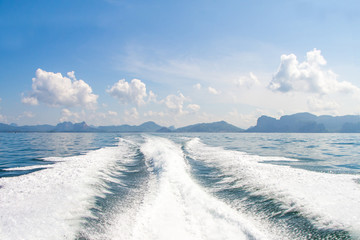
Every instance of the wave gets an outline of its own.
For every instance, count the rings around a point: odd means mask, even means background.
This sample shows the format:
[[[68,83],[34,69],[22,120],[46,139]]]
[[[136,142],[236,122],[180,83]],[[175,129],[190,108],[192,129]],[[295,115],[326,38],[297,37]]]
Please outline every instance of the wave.
[[[145,239],[276,239],[349,239],[360,236],[360,181],[358,175],[322,173],[293,168],[288,166],[270,164],[275,161],[298,161],[294,159],[271,157],[264,157],[207,145],[197,138],[176,138],[172,140],[161,137],[136,135],[120,138],[117,146],[100,148],[79,156],[50,158],[42,159],[53,164],[7,169],[11,171],[31,171],[43,168],[30,174],[0,179],[0,239],[120,239],[140,240]]]
[[[128,209],[123,211],[111,220],[104,233],[92,238],[97,239],[206,239],[271,239],[271,236],[264,229],[260,230],[256,224],[223,202],[215,198],[209,194],[198,184],[193,180],[189,173],[189,165],[186,161],[184,154],[180,146],[167,139],[156,137],[146,137],[146,141],[140,148],[150,174],[148,185],[144,198],[139,202],[137,207],[130,204]]]
[[[85,217],[91,217],[92,213],[91,209],[96,207],[95,203],[96,197],[101,198],[107,191],[107,183],[119,181],[112,176],[117,170],[117,166],[116,162],[129,152],[129,146],[120,140],[118,146],[114,147],[108,147],[92,151],[84,155],[63,158],[57,157],[48,158],[44,160],[56,162],[46,169],[13,178],[0,178],[1,191],[0,198],[0,239],[74,239],[83,222]]]
[[[264,217],[270,219],[277,215],[278,223],[284,220],[287,213],[295,214],[299,213],[298,222],[311,222],[313,226],[303,223],[305,228],[319,228],[309,233],[316,234],[321,237],[327,234],[342,235],[348,240],[347,230],[357,237],[360,237],[360,215],[355,213],[360,213],[360,190],[359,179],[358,175],[340,174],[333,174],[309,171],[281,165],[275,165],[264,163],[264,158],[259,156],[224,149],[220,147],[211,147],[204,144],[197,137],[186,144],[186,149],[192,158],[202,162],[208,166],[220,169],[222,174],[216,186],[218,192],[224,192],[224,188],[231,192],[237,191],[238,196],[242,192],[243,198],[234,199],[231,204],[240,206],[239,208],[257,211],[262,209]],[[303,231],[294,225],[290,226],[283,225],[296,231]],[[305,238],[309,237],[297,232],[297,238]],[[262,206],[273,204],[271,211]],[[261,203],[262,207],[256,207],[256,201]],[[261,212],[255,213],[260,216]]]

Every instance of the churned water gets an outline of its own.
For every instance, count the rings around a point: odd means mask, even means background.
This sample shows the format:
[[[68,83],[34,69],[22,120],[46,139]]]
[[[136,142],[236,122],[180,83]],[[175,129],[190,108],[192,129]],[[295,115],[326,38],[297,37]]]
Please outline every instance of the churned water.
[[[360,134],[265,134],[251,133],[229,134],[131,134],[97,133],[0,133],[0,239],[360,239]]]

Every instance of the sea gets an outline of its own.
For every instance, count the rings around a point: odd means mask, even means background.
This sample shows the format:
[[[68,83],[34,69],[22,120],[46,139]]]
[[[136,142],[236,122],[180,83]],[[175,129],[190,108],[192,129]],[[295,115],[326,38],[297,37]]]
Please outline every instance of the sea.
[[[74,239],[83,240],[131,239],[144,240],[260,239],[360,239],[360,134],[242,133],[160,133],[156,134],[88,133],[0,133],[0,240]]]

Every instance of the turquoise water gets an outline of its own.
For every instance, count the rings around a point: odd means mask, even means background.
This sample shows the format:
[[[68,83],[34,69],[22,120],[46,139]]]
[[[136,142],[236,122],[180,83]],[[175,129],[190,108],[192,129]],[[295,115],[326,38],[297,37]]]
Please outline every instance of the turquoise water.
[[[268,134],[252,133],[230,134],[133,134],[99,133],[0,133],[0,239],[360,239],[360,134]]]

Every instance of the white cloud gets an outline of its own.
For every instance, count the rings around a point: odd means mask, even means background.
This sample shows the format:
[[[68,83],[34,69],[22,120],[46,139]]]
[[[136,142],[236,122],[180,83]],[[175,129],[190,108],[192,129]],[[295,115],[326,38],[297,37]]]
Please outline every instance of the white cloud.
[[[165,115],[165,113],[160,111],[161,112],[155,112],[150,110],[144,113],[145,118],[146,117],[164,117]]]
[[[179,114],[184,114],[183,107],[184,101],[187,100],[185,96],[181,93],[180,92],[178,96],[174,95],[168,95],[163,101],[168,109],[174,111]]]
[[[313,111],[333,111],[337,110],[340,106],[339,104],[334,101],[328,100],[330,99],[325,99],[313,97],[309,97],[307,102],[309,109]]]
[[[148,102],[150,103],[151,102],[155,102],[156,104],[157,100],[157,95],[153,92],[150,90],[149,93]]]
[[[193,85],[193,89],[194,88],[198,90],[202,89],[201,88],[201,84],[200,83],[196,83],[198,84]]]
[[[31,118],[35,117],[35,114],[29,111],[24,111],[22,115],[24,117]]]
[[[85,113],[83,110],[81,113],[75,112],[73,112],[68,109],[64,108],[61,112],[61,119],[60,117],[59,122],[71,121],[78,122],[84,120],[85,114]]]
[[[224,82],[231,83],[234,78],[239,72],[243,72],[250,68],[257,69],[262,61],[264,55],[255,54],[248,51],[241,52],[235,51],[224,55],[215,53],[205,58],[196,54],[188,55],[181,54],[177,55],[173,53],[172,49],[156,48],[150,45],[145,47],[135,44],[127,44],[125,48],[124,54],[117,56],[117,65],[119,69],[139,75],[145,75],[149,78],[157,82],[163,82],[167,84],[171,83],[175,87],[183,87],[189,84],[203,83],[207,86],[215,83],[219,84],[223,84]],[[256,67],[252,66],[257,63]]]
[[[32,91],[29,97],[23,96],[22,102],[27,104],[34,105],[38,104],[38,102],[42,102],[47,104],[51,106],[65,106],[69,107],[76,106],[81,106],[90,108],[94,107],[97,103],[98,95],[93,94],[90,86],[82,80],[76,80],[74,72],[67,73],[70,78],[64,76],[60,73],[47,72],[41,69],[36,69],[36,77],[32,79]]]
[[[327,94],[336,92],[345,93],[352,93],[359,92],[359,88],[347,81],[337,81],[337,75],[332,71],[324,68],[326,65],[326,61],[322,55],[320,50],[315,49],[312,51],[307,52],[306,58],[305,62],[299,63],[296,56],[293,54],[281,56],[281,62],[279,68],[269,85],[269,88],[275,91],[286,92],[294,91],[305,92],[310,92],[322,94]]]
[[[146,90],[146,86],[142,81],[137,79],[133,79],[130,84],[123,79],[115,83],[111,88],[107,90],[108,93],[114,97],[118,98],[122,103],[128,104],[133,103],[137,105],[141,105],[145,104],[144,98],[147,96]]]
[[[253,86],[256,85],[260,85],[260,83],[256,75],[251,72],[248,74],[250,75],[242,76],[234,82],[239,87],[245,87],[249,89]]]
[[[220,94],[220,92],[214,88],[212,87],[208,87],[209,94],[210,93],[216,95]]]
[[[110,111],[107,112],[109,116],[116,116],[119,114],[117,112],[113,111],[108,110]]]
[[[241,113],[236,109],[231,110],[228,114],[224,116],[224,119],[230,123],[245,129],[249,127],[250,126],[256,125],[257,120],[260,116],[265,114],[265,112],[261,109],[255,109],[254,111],[247,113]]]
[[[118,112],[109,110],[110,111],[100,112],[95,111],[81,112],[77,114],[83,118],[80,120],[76,120],[77,122],[80,121],[86,121],[88,124],[97,126],[106,125],[118,125],[123,123],[121,118],[119,117],[118,116]]]
[[[131,121],[137,119],[138,119],[139,115],[139,114],[136,108],[134,107],[129,110],[125,110],[125,121]]]
[[[38,101],[37,98],[33,97],[22,97],[22,103],[30,105],[38,105]]]
[[[186,106],[188,107],[187,108],[192,111],[195,112],[199,111],[200,110],[200,106],[196,104],[190,104]]]
[[[24,112],[16,117],[16,121],[18,121],[22,119],[30,118],[34,118],[35,116],[35,114],[33,112],[29,111],[24,111]]]
[[[7,122],[7,120],[6,116],[2,115],[1,113],[0,115],[0,122],[5,123]]]
[[[72,71],[67,73],[68,77],[75,81],[76,80],[75,73],[76,72]]]

